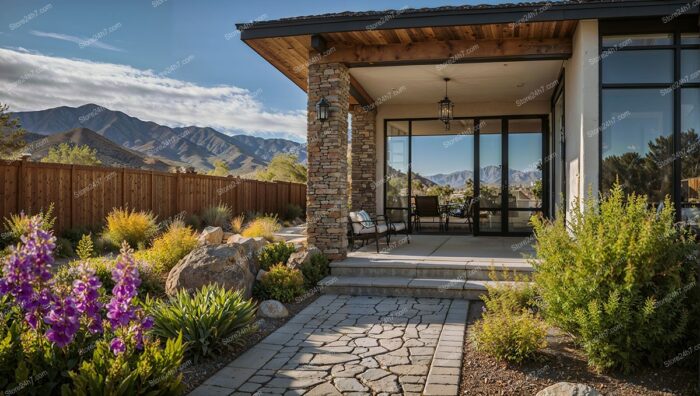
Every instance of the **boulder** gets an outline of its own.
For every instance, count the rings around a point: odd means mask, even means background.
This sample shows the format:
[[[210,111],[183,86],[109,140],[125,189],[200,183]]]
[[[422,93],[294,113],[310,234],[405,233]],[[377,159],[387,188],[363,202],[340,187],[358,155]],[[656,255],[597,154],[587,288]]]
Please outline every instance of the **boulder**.
[[[224,232],[222,238],[222,243],[224,243],[226,241],[231,237],[235,235],[237,235],[231,232]]]
[[[186,256],[169,272],[166,282],[166,291],[170,296],[180,289],[194,290],[210,283],[218,284],[228,289],[241,290],[245,298],[250,298],[252,294],[252,288],[256,272],[250,271],[255,265],[248,256],[245,247],[238,245],[218,244],[220,245],[205,245],[197,247]]]
[[[199,240],[201,244],[209,245],[214,244],[221,244],[222,242],[224,233],[222,227],[217,227],[207,226],[200,235]]]
[[[258,272],[256,277],[256,281],[261,281],[262,279],[268,271],[266,271],[262,269],[261,268]]]
[[[254,274],[258,274],[259,266],[257,258],[261,249],[269,243],[263,238],[257,238],[241,237],[237,234],[228,239],[226,244],[241,246],[244,250],[250,264],[250,271]]]
[[[258,308],[258,312],[260,316],[268,318],[283,318],[288,317],[289,313],[286,307],[280,302],[276,300],[267,300],[260,303]]]
[[[544,389],[538,392],[535,396],[601,396],[601,393],[589,386],[584,384],[577,384],[566,382],[560,382]]]
[[[312,255],[322,253],[319,249],[314,246],[309,246],[307,247],[303,247],[298,250],[292,254],[287,262],[288,267],[297,269],[301,267],[302,264],[307,263],[310,259]]]

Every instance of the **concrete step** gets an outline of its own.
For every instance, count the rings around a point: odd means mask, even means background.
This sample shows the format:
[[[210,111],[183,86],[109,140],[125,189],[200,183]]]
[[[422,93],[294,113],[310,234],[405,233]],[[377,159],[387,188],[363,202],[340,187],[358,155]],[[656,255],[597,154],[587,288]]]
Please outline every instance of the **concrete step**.
[[[487,293],[487,286],[501,284],[523,284],[519,282],[451,279],[420,278],[397,276],[380,277],[358,276],[344,276],[330,275],[319,282],[319,288],[326,294],[335,294],[381,296],[396,296],[442,298],[454,298],[470,300],[479,300],[481,296]]]
[[[533,271],[533,267],[524,260],[514,259],[482,260],[458,261],[436,260],[384,259],[372,260],[348,258],[342,261],[330,263],[331,275],[339,277],[377,277],[381,278],[392,277],[415,279],[426,279],[464,281],[491,281],[491,274],[494,270],[500,279],[519,280],[520,277],[529,277]]]

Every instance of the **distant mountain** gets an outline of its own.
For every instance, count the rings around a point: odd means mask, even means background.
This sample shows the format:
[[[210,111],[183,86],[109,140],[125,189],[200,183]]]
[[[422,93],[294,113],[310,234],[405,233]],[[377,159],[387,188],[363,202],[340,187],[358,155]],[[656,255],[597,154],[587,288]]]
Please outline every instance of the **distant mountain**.
[[[474,176],[473,171],[467,170],[463,170],[445,174],[438,174],[425,177],[438,185],[448,185],[455,188],[460,188],[464,186],[469,179],[473,180]],[[511,169],[509,170],[510,178],[510,185],[528,185],[541,178],[541,171],[522,171]],[[497,166],[488,166],[481,169],[480,174],[480,179],[482,183],[489,184],[501,184],[501,168]]]
[[[201,170],[213,169],[213,164],[217,159],[224,160],[235,174],[249,173],[265,166],[276,153],[296,153],[302,163],[306,161],[306,148],[304,144],[282,139],[266,139],[243,135],[230,136],[208,127],[184,127],[172,128],[136,118],[119,111],[113,111],[94,104],[88,104],[77,108],[64,106],[45,110],[13,113],[27,131],[43,135],[51,135],[75,129],[86,128],[121,146],[159,160],[170,162],[187,164]]]
[[[170,163],[166,162],[123,147],[96,133],[86,128],[78,128],[65,132],[46,136],[35,134],[26,134],[25,139],[28,143],[31,150],[33,160],[40,160],[48,154],[50,148],[57,146],[62,143],[67,143],[75,145],[87,145],[97,150],[97,157],[103,165],[107,166],[136,168],[163,171],[167,172],[172,166],[180,166],[184,164]]]

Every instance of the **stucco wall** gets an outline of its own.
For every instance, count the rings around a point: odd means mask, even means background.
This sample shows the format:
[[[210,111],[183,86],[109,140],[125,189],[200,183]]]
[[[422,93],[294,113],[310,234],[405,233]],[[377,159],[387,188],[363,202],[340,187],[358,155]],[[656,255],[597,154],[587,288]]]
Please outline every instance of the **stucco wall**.
[[[384,179],[385,148],[384,143],[384,119],[437,117],[437,103],[440,98],[436,98],[434,103],[403,105],[384,104],[378,107],[376,120],[377,158],[376,165],[377,179],[377,213],[383,213],[384,195],[384,189],[380,182]],[[509,102],[455,103],[454,117],[498,116],[503,115],[517,115],[526,114],[535,115],[550,114],[551,109],[549,100],[554,90],[542,94],[542,100],[533,100],[518,107],[515,102],[519,98],[515,98]]]
[[[598,157],[599,147],[598,143],[599,125],[599,79],[598,20],[586,20],[579,22],[573,40],[573,52],[572,56],[565,65],[566,127],[566,171],[568,208],[571,209],[576,200],[582,201],[589,192],[598,194],[598,174],[599,162]]]

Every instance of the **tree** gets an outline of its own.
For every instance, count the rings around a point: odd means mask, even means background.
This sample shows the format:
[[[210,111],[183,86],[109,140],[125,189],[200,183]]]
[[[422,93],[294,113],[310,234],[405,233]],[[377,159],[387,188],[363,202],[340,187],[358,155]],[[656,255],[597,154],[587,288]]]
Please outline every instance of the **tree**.
[[[256,173],[256,179],[263,181],[282,181],[300,183],[307,183],[307,167],[300,163],[297,156],[292,154],[277,154],[270,162],[266,168]]]
[[[67,143],[62,143],[57,146],[51,147],[46,157],[44,157],[40,162],[51,163],[55,163],[81,165],[98,165],[102,163],[97,157],[97,150],[91,148],[87,145],[74,145]]]
[[[5,159],[14,159],[19,158],[20,150],[26,146],[24,139],[25,130],[21,126],[17,118],[11,118],[11,114],[7,112],[9,108],[8,105],[0,103],[0,158]]]
[[[220,176],[224,177],[229,175],[230,173],[228,166],[225,161],[218,159],[214,161],[214,169],[208,172],[210,173],[207,174],[214,176]]]

